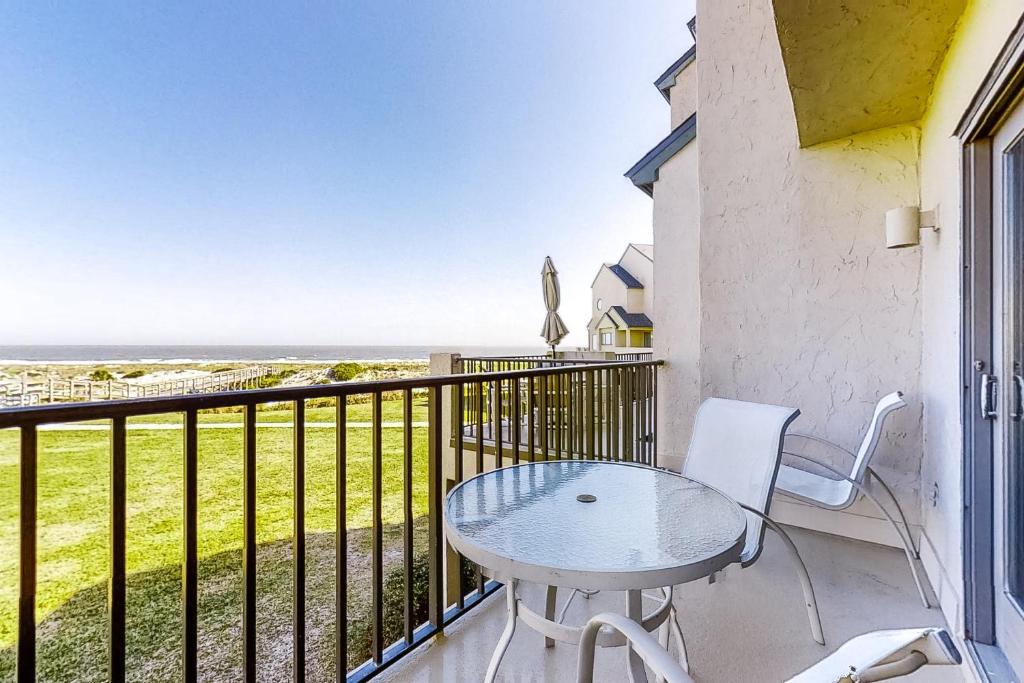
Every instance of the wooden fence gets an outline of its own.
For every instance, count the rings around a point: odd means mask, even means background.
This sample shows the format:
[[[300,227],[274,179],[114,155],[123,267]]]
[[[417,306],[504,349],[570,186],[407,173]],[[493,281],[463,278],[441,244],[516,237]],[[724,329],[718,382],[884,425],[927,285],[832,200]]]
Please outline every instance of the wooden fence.
[[[70,380],[50,378],[33,381],[24,376],[21,380],[0,385],[0,407],[25,406],[49,403],[85,400],[103,400],[174,396],[238,389],[258,388],[260,378],[272,374],[274,369],[266,366],[250,366],[245,368],[213,373],[203,376],[136,383],[117,380],[105,380],[99,381],[75,379]]]

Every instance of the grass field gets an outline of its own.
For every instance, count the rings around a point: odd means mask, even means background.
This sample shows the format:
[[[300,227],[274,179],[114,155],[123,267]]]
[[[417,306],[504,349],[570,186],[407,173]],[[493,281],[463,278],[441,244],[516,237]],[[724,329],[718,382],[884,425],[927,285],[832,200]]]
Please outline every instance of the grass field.
[[[39,474],[38,660],[40,681],[103,681],[106,667],[106,585],[109,563],[109,433],[102,431],[40,431]],[[133,680],[170,681],[180,678],[180,560],[182,552],[182,431],[132,429],[128,430],[128,658]],[[242,507],[242,429],[199,429],[200,660],[204,680],[235,680],[240,662]],[[285,681],[289,675],[291,644],[292,428],[257,429],[257,509],[260,679]],[[308,669],[311,680],[327,680],[333,667],[334,610],[335,428],[307,428],[306,443]],[[0,433],[0,681],[13,677],[18,577],[18,433],[4,429]],[[349,629],[360,638],[368,577],[371,429],[351,426],[348,431],[346,522],[349,529],[350,604]],[[387,530],[386,567],[397,567],[402,517],[402,428],[386,427],[383,431],[384,520]],[[414,514],[420,517],[426,510],[426,428],[414,428]],[[370,404],[354,404],[347,409],[350,423],[369,422]],[[307,422],[334,422],[334,408],[308,408]],[[258,422],[291,421],[291,410],[260,411]],[[240,413],[202,413],[200,422],[240,422]],[[400,421],[402,401],[384,401],[383,420]],[[129,424],[181,422],[181,415],[135,417]],[[426,399],[414,399],[414,421],[426,421]]]

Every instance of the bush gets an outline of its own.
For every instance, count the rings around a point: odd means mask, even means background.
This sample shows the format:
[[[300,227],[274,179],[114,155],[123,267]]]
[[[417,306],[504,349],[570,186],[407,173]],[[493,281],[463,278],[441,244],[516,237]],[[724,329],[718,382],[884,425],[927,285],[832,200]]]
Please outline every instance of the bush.
[[[269,388],[277,386],[281,384],[282,379],[280,375],[273,374],[260,377],[257,381],[257,388]]]
[[[348,381],[360,374],[363,370],[362,366],[358,363],[350,362],[343,362],[335,365],[331,368],[330,373],[332,377],[335,381]]]
[[[106,369],[101,368],[96,370],[94,370],[89,376],[90,381],[106,381],[113,380],[114,376]]]
[[[132,379],[141,377],[145,375],[145,371],[141,370],[136,370],[129,372],[122,375],[122,379]]]

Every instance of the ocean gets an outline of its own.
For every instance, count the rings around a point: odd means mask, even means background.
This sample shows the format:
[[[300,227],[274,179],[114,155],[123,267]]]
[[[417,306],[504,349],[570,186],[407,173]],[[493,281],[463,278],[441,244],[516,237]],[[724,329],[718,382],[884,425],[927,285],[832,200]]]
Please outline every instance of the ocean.
[[[297,346],[277,345],[131,345],[124,346],[105,345],[0,345],[0,364],[51,364],[152,363],[182,364],[208,361],[215,362],[259,361],[266,362],[335,362],[345,360],[363,361],[378,360],[427,360],[432,352],[450,352],[470,356],[518,355],[545,353],[545,347],[459,346],[364,346],[348,345],[326,346],[301,345]]]

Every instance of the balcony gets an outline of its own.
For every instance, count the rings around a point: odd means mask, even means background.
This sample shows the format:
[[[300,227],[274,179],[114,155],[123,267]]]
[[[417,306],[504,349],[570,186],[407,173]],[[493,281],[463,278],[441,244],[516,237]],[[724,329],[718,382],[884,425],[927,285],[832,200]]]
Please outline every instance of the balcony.
[[[0,566],[7,597],[8,642],[0,652],[0,678],[22,681],[130,680],[151,671],[164,671],[164,680],[362,680],[479,681],[505,620],[501,589],[446,545],[440,521],[444,490],[479,471],[550,458],[599,458],[656,465],[658,360],[588,362],[531,358],[471,359],[438,358],[431,377],[22,408],[0,411],[0,456],[18,467],[9,487],[17,495],[17,529],[0,530],[2,545],[19,559]],[[811,641],[796,577],[773,536],[761,561],[746,571],[730,568],[721,582],[687,584],[676,597],[695,673],[706,681],[779,680],[811,663],[852,635],[876,628],[940,623],[941,612],[921,608],[904,556],[895,549],[796,530],[794,535],[815,582],[828,648]],[[53,423],[67,430],[84,421],[101,442],[87,446],[103,487],[93,529],[74,525],[55,501],[53,472],[67,452],[53,446]],[[522,627],[502,665],[503,680],[571,680],[576,650],[562,644],[546,651],[539,636]],[[75,585],[63,578],[62,549],[82,535],[108,559]],[[622,608],[623,596],[603,593],[574,603],[567,619],[578,623],[589,612]],[[237,441],[219,463],[207,459],[209,421],[219,435],[237,427]],[[598,653],[603,680],[622,680],[624,654],[618,648]],[[159,554],[151,539],[155,527],[177,536],[178,556]],[[228,513],[208,495],[211,479],[226,490]],[[928,681],[961,680],[956,671],[928,672]],[[173,493],[157,493],[173,470]],[[145,430],[160,421],[160,443]],[[158,445],[160,468],[150,471]]]

